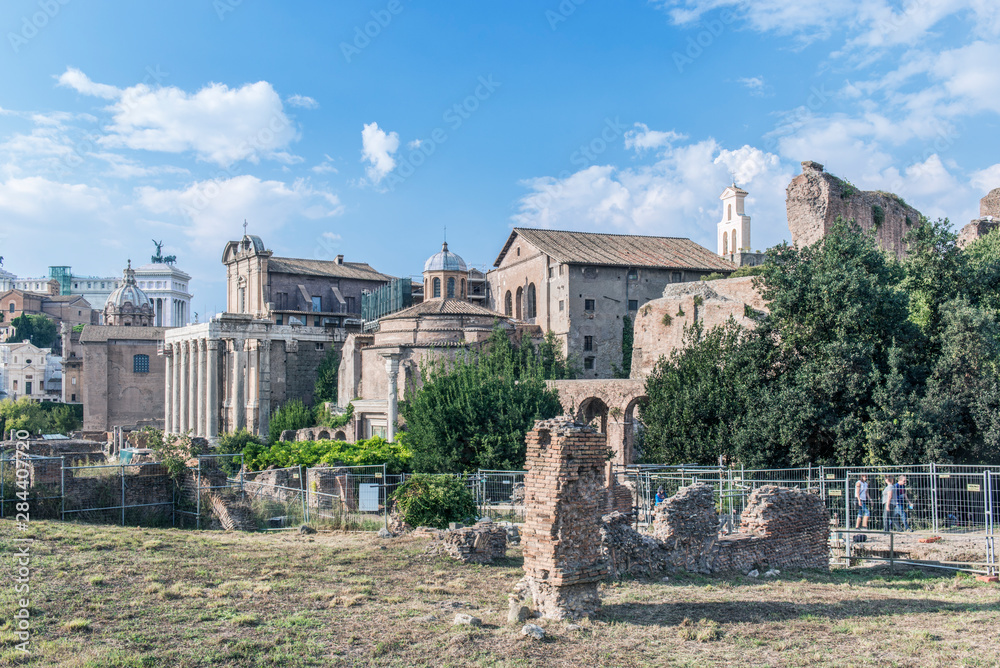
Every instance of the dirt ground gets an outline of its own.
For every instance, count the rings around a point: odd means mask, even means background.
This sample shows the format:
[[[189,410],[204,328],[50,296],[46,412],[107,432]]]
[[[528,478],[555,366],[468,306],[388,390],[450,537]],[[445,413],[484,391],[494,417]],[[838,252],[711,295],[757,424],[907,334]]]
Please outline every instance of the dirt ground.
[[[17,533],[8,519],[0,525],[5,574],[0,589],[0,665],[77,667],[340,666],[728,666],[1000,666],[1000,587],[964,576],[904,568],[871,568],[821,572],[786,572],[775,578],[672,576],[667,580],[615,582],[602,585],[603,610],[575,628],[566,622],[535,620],[547,633],[542,642],[523,637],[520,627],[506,625],[506,594],[521,576],[521,557],[515,548],[501,565],[466,565],[427,552],[428,538],[379,539],[370,534],[222,533],[34,522],[27,534]],[[18,607],[10,577],[15,538],[32,537],[30,577],[31,655],[16,650],[12,615]],[[461,611],[482,619],[482,627],[453,626],[455,615]]]

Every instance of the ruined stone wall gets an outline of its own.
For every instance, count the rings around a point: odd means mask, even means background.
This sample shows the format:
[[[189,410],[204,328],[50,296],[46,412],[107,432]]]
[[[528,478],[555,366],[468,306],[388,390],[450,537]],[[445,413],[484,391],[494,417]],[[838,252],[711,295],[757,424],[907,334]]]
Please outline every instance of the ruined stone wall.
[[[810,161],[802,162],[803,173],[792,179],[786,190],[786,204],[788,223],[793,242],[799,246],[806,246],[816,242],[828,233],[838,217],[848,220],[853,218],[863,230],[877,229],[877,241],[882,248],[894,253],[900,260],[905,254],[903,238],[912,226],[918,223],[921,215],[919,211],[907,205],[897,195],[875,191],[862,191],[823,170],[823,165]]]
[[[995,219],[1000,219],[1000,188],[995,188],[980,200],[980,217],[991,217]]]
[[[998,227],[1000,227],[1000,219],[994,220],[982,218],[972,221],[960,230],[956,243],[959,247],[963,249],[976,240],[988,234]]]
[[[556,619],[589,615],[600,607],[598,584],[608,572],[602,558],[600,539],[601,512],[606,502],[604,479],[606,444],[604,436],[566,417],[538,422],[526,438],[527,448],[525,486],[526,517],[523,538],[525,580],[534,605],[543,616]]]
[[[454,558],[465,563],[491,563],[506,556],[507,540],[507,528],[487,520],[477,523],[473,526],[446,532],[443,538],[444,551]]]
[[[829,518],[821,498],[807,491],[766,485],[751,493],[741,519],[741,533],[720,537],[712,487],[702,482],[685,488],[658,506],[654,518],[653,536],[639,534],[628,525],[627,517],[617,512],[603,518],[602,537],[604,553],[613,574],[643,576],[679,570],[703,573],[746,573],[755,568],[799,569],[804,568],[827,569],[829,562]]]

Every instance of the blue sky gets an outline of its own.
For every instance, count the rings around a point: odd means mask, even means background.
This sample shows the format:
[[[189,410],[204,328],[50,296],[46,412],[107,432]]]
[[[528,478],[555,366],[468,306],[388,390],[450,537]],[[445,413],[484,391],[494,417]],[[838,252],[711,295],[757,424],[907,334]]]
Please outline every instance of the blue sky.
[[[216,312],[224,309],[222,247],[241,234],[243,219],[277,255],[331,259],[338,253],[396,275],[417,274],[446,231],[450,247],[473,265],[491,265],[513,225],[689,237],[714,249],[720,193],[732,177],[751,193],[752,246],[762,249],[788,238],[783,191],[803,160],[815,160],[861,188],[892,190],[931,217],[948,217],[959,226],[978,215],[978,199],[1000,183],[1000,6],[993,0],[842,0],[683,0],[600,2],[596,0],[437,2],[264,2],[260,0],[199,0],[150,3],[6,0],[0,7],[0,248],[7,269],[21,275],[42,275],[48,265],[70,264],[76,273],[118,274],[128,258],[142,262],[153,252],[153,237],[193,276],[194,312]]]

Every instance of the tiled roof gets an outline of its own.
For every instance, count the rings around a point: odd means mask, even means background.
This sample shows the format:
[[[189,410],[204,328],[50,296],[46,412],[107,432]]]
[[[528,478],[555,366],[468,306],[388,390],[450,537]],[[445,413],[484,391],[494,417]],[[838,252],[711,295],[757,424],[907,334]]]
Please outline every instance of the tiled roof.
[[[518,235],[560,263],[631,267],[648,267],[732,272],[737,268],[735,264],[687,238],[575,232],[525,228],[514,228],[503,249],[493,265],[499,267],[514,240]]]
[[[97,342],[103,342],[116,339],[161,341],[164,337],[165,327],[112,326],[88,325],[83,328],[80,338],[80,343]]]
[[[294,258],[271,257],[268,262],[268,272],[317,276],[325,276],[350,279],[389,282],[394,277],[378,272],[366,263],[346,262],[339,264],[337,262]]]
[[[490,317],[502,319],[508,319],[507,317],[499,313],[460,299],[433,299],[393,313],[383,317],[382,319],[410,318],[425,315],[465,315]]]

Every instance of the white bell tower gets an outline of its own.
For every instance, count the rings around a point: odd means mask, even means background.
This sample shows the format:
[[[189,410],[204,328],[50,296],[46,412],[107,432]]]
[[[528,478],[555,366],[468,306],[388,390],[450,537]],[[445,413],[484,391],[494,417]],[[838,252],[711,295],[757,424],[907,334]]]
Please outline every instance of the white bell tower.
[[[751,217],[745,214],[744,201],[749,193],[733,183],[719,196],[723,203],[722,220],[717,224],[718,240],[718,253],[722,256],[730,256],[734,254],[750,252],[750,225]]]

